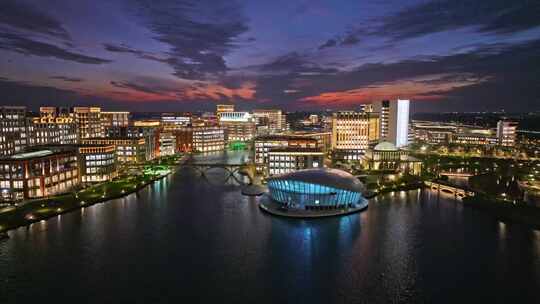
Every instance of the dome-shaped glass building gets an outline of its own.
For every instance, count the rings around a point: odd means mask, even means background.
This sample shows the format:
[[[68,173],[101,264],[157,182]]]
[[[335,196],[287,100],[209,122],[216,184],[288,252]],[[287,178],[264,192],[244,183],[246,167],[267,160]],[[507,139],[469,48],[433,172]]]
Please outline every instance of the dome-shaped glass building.
[[[368,202],[363,196],[364,186],[356,177],[344,171],[335,169],[308,169],[293,172],[272,177],[268,179],[268,183],[269,195],[274,201],[283,204],[286,208],[309,210],[321,210],[351,208],[360,208],[367,207]]]

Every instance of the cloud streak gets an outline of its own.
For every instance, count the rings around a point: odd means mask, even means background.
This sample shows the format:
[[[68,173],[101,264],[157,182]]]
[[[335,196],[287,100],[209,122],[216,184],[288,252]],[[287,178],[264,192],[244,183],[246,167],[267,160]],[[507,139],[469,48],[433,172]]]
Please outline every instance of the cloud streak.
[[[235,40],[243,33],[247,31],[246,19],[241,12],[240,6],[236,1],[222,0],[215,1],[205,0],[159,1],[139,0],[137,14],[141,19],[143,24],[155,35],[155,39],[170,46],[166,61],[174,70],[174,75],[182,79],[203,79],[212,78],[228,70],[224,59],[225,55],[235,47]]]
[[[3,0],[1,4],[0,15],[0,25],[8,26],[14,28],[42,34],[59,38],[66,40],[70,40],[71,38],[68,32],[59,21],[30,5],[22,1],[10,0]]]
[[[31,39],[22,35],[11,33],[4,33],[0,32],[0,49],[1,49],[26,55],[55,58],[68,61],[71,61],[84,64],[103,64],[111,62],[111,60],[103,59],[91,56],[84,55],[66,50],[55,45]]]

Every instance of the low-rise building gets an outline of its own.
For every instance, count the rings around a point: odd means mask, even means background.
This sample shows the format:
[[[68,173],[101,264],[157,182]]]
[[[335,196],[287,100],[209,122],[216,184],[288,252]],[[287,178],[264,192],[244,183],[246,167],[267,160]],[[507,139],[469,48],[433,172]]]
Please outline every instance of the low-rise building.
[[[193,151],[200,152],[210,152],[221,151],[225,149],[225,131],[222,127],[205,126],[200,127],[194,127],[192,132],[193,147]]]
[[[362,158],[363,167],[370,170],[392,171],[397,172],[401,172],[413,175],[421,175],[422,162],[419,160],[409,155],[408,151],[397,148],[395,145],[389,142],[381,142],[372,149],[369,149]]]
[[[91,138],[83,139],[82,142],[83,145],[114,145],[116,149],[117,159],[120,164],[133,164],[142,163],[149,160],[147,150],[148,150],[148,146],[145,138],[131,137],[111,137],[109,138]]]
[[[159,135],[159,156],[167,156],[174,155],[176,152],[176,136],[171,132],[160,132]]]
[[[303,138],[312,138],[316,140],[317,142],[317,147],[323,150],[323,152],[326,152],[331,150],[332,138],[332,132],[328,131],[324,132],[325,131],[297,131],[293,133],[288,135],[288,136],[292,137]]]
[[[324,167],[324,153],[320,149],[314,148],[284,147],[286,148],[273,148],[268,151],[268,159],[267,166],[268,170],[267,175],[272,176],[278,174],[293,172],[299,170]]]
[[[102,124],[105,131],[107,128],[116,127],[127,127],[129,124],[129,120],[130,112],[122,111],[102,111],[101,114]]]
[[[0,156],[4,156],[11,155],[22,152],[26,148],[34,144],[33,127],[27,113],[26,107],[16,106],[2,106],[0,109]]]
[[[154,159],[160,152],[160,142],[159,140],[161,129],[152,125],[148,126],[136,126],[132,126],[124,127],[113,127],[107,129],[106,137],[111,138],[136,138],[134,139],[144,138],[145,142],[145,159],[150,160]]]
[[[92,183],[109,181],[118,176],[117,160],[116,151],[116,146],[112,144],[106,145],[78,145],[78,154],[80,173],[82,183]]]
[[[19,200],[39,198],[62,193],[67,192],[79,184],[79,173],[77,151],[72,147],[65,147],[61,149],[42,149],[16,154],[0,159],[0,199],[6,201],[15,201]]]
[[[319,148],[316,139],[314,138],[302,136],[274,135],[268,135],[264,136],[259,136],[254,139],[254,158],[256,169],[259,173],[268,173],[268,154],[271,149],[292,147],[297,148]]]
[[[227,142],[229,143],[237,141],[242,142],[250,141],[254,138],[256,131],[256,127],[255,120],[252,115],[247,112],[224,112],[219,115],[219,125],[225,129],[225,137]]]
[[[34,139],[36,145],[52,145],[56,144],[69,145],[77,144],[77,126],[73,118],[68,116],[59,116],[55,117],[51,116],[43,116],[39,117],[33,117],[32,120]]]

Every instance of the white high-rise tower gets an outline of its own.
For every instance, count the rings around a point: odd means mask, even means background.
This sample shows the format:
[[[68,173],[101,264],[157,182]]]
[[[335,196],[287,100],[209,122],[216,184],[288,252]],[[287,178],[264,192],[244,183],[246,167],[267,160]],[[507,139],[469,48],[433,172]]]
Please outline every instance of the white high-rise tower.
[[[386,100],[374,103],[373,106],[374,111],[379,113],[380,117],[380,141],[387,141],[392,143],[397,147],[402,147],[408,145],[409,105],[411,101],[399,99],[396,101],[390,101]]]
[[[394,107],[390,106],[390,123],[389,134],[392,141],[395,139],[395,144],[397,148],[402,147],[407,145],[408,143],[409,108],[410,102],[409,100],[398,99]]]

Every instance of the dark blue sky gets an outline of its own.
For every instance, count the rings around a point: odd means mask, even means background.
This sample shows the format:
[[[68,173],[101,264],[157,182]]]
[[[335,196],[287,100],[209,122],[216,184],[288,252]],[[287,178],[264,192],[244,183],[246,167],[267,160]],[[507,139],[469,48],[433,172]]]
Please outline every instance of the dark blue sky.
[[[211,109],[218,102],[235,102],[240,108],[275,107],[291,110],[355,108],[358,104],[388,98],[408,98],[414,101],[413,111],[475,111],[492,110],[523,111],[540,110],[540,1],[523,0],[357,1],[280,0],[266,1],[202,0],[32,0],[2,0],[0,14],[0,91],[2,104],[36,106],[48,104],[58,105],[95,104],[112,109],[127,109],[133,111],[186,110]]]

